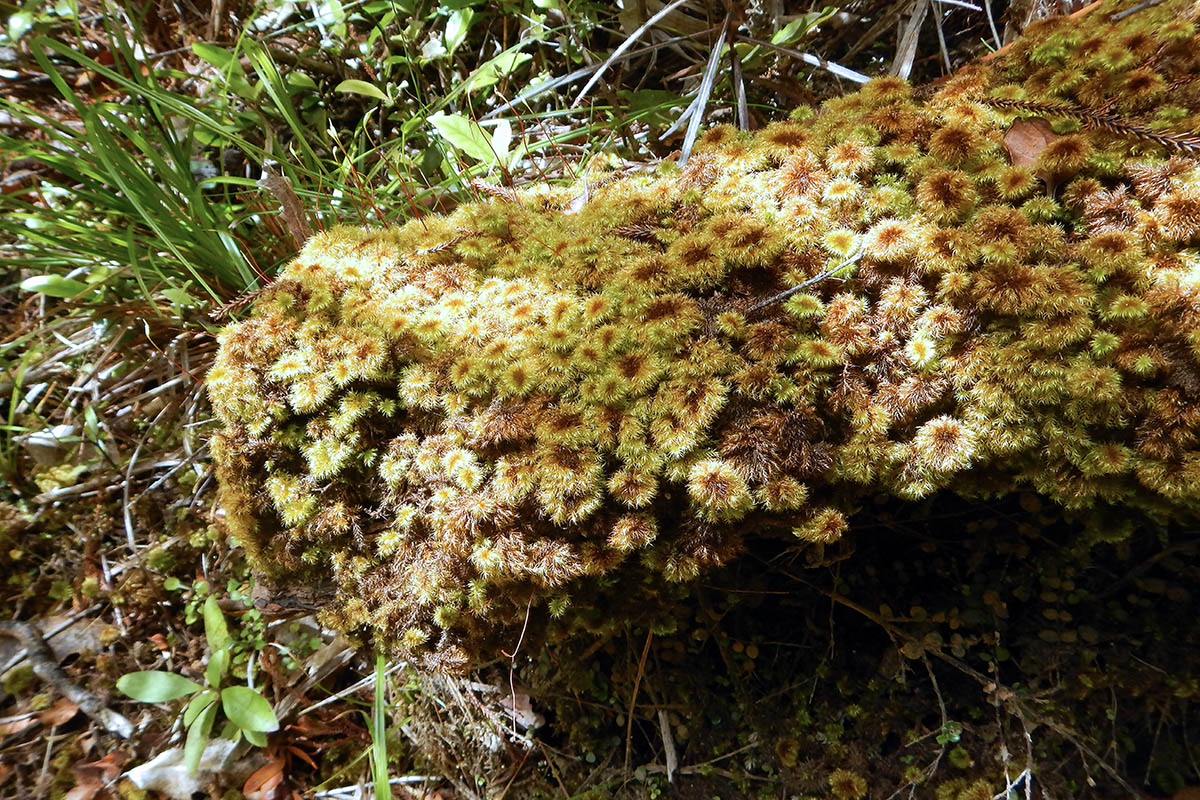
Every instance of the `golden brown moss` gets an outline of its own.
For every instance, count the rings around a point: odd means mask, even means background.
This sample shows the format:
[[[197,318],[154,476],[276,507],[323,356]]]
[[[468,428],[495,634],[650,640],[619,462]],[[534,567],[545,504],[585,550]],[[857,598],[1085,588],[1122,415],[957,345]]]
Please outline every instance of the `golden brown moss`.
[[[1147,111],[1168,85],[1189,114],[1200,110],[1192,23],[1162,24],[1184,6],[1176,1],[1145,10],[1093,36],[1086,25],[1045,24],[998,66],[966,70],[921,104],[902,81],[881,78],[803,122],[776,123],[754,136],[714,127],[684,170],[604,181],[579,208],[569,187],[504,196],[391,230],[336,229],[313,238],[258,301],[253,316],[224,330],[208,389],[225,429],[213,441],[229,524],[260,570],[295,580],[333,579],[343,597],[327,616],[338,627],[366,630],[422,663],[453,670],[496,648],[496,637],[546,607],[563,614],[573,594],[596,595],[630,580],[652,593],[655,580],[685,581],[736,556],[748,531],[791,531],[802,543],[827,544],[843,536],[852,499],[875,492],[919,499],[941,489],[977,491],[983,473],[994,492],[1027,486],[1074,510],[1125,505],[1159,517],[1194,516],[1200,502],[1200,168],[1154,141],[1093,131],[1062,134],[1024,163],[1001,146],[1004,130],[1021,112],[984,101],[1012,97],[1096,105],[1098,97],[1123,97],[1130,113]]]

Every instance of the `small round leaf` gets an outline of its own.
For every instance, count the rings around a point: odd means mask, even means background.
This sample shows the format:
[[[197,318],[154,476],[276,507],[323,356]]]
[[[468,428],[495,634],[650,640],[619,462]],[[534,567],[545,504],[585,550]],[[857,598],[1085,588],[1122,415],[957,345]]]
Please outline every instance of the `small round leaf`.
[[[233,723],[244,730],[267,732],[278,730],[279,724],[269,703],[259,692],[244,686],[234,686],[223,689],[221,693],[222,703],[225,714]]]

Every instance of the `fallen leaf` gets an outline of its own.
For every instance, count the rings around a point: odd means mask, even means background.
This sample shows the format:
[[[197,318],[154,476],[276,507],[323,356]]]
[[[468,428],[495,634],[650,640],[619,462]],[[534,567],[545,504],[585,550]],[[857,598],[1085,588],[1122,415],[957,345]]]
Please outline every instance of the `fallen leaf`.
[[[171,748],[161,753],[153,759],[126,772],[125,776],[138,788],[158,792],[171,800],[191,800],[193,794],[203,792],[213,773],[228,773],[234,761],[235,743],[229,739],[211,739],[204,749],[197,772],[190,772],[185,765],[183,748]]]
[[[45,636],[50,631],[57,631],[46,640],[54,654],[56,660],[61,661],[71,655],[103,650],[102,640],[110,626],[100,620],[75,618],[57,615],[52,615],[33,621],[34,626]],[[10,637],[0,637],[0,665],[10,663],[16,655],[24,649],[17,639]]]
[[[64,797],[64,800],[92,800],[104,786],[104,782],[98,778],[98,776],[91,775],[81,780],[77,780],[75,786],[70,789]]]
[[[303,750],[297,747],[288,744],[285,749],[290,753],[310,765],[314,770],[318,769],[317,765],[309,755]]]
[[[7,720],[0,723],[0,734],[5,736],[22,731],[34,725],[38,724],[38,719],[33,715],[29,715]]]
[[[1029,120],[1016,120],[1002,138],[1008,151],[1011,163],[1018,167],[1034,167],[1041,152],[1060,136],[1054,133],[1049,122],[1041,117]]]
[[[500,708],[524,728],[530,729],[540,727],[544,722],[544,718],[533,710],[530,695],[523,693],[513,693],[502,696],[499,702]]]
[[[79,709],[78,705],[66,698],[61,698],[52,706],[38,715],[38,719],[45,725],[54,726],[60,725],[66,723],[77,714]]]
[[[85,764],[86,767],[102,769],[107,774],[111,773],[110,778],[115,778],[129,758],[128,754],[118,751],[114,751],[95,761]]]
[[[121,769],[128,758],[125,754],[118,752],[113,752],[96,761],[82,764],[78,764],[73,767],[75,775],[76,784],[65,796],[65,800],[91,800],[120,774]]]
[[[276,757],[258,769],[248,777],[243,786],[242,793],[246,795],[257,793],[264,797],[282,782],[285,760],[281,757]]]

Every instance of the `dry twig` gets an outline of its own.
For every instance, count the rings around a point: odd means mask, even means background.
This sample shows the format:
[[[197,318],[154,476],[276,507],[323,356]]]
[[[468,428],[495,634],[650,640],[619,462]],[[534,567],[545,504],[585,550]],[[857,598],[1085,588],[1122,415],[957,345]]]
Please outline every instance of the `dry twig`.
[[[51,686],[108,730],[124,738],[129,738],[133,732],[133,726],[126,717],[108,708],[102,700],[91,692],[71,682],[56,661],[53,653],[39,631],[31,623],[20,621],[0,621],[0,634],[17,639],[26,650],[28,659],[35,675]]]

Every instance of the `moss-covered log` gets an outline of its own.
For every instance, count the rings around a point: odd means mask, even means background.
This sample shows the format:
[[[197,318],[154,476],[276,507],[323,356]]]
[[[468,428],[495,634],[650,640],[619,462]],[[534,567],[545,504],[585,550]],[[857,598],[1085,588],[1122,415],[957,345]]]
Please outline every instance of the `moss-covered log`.
[[[293,582],[333,580],[338,593],[325,615],[338,628],[365,631],[426,665],[455,670],[513,640],[530,616],[598,630],[740,553],[748,537],[780,534],[820,547],[845,535],[847,514],[867,495],[922,498],[942,489],[977,497],[1030,489],[1076,512],[1112,519],[1114,508],[1162,520],[1193,520],[1200,507],[1200,167],[1191,159],[1200,112],[1200,48],[1194,6],[1175,0],[1116,18],[1124,4],[1106,2],[1081,19],[1042,22],[1001,58],[963,70],[922,101],[906,83],[890,77],[751,134],[713,127],[685,167],[662,164],[653,173],[592,175],[585,185],[532,187],[389,230],[338,229],[316,236],[263,294],[249,318],[226,328],[208,389],[225,428],[212,441],[230,527],[264,574]],[[1121,536],[1120,525],[1107,524],[1096,535]]]

